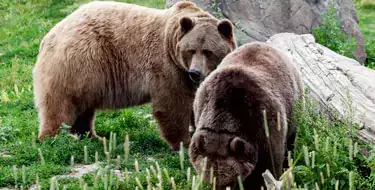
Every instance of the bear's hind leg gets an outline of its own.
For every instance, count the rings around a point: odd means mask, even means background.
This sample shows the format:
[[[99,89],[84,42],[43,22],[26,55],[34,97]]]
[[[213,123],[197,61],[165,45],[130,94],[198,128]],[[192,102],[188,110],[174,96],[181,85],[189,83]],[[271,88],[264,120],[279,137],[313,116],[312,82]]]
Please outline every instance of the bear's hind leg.
[[[77,118],[71,129],[71,132],[77,134],[81,135],[85,135],[88,132],[91,137],[96,137],[96,134],[94,129],[95,111],[94,109],[87,109],[87,110],[81,113]]]

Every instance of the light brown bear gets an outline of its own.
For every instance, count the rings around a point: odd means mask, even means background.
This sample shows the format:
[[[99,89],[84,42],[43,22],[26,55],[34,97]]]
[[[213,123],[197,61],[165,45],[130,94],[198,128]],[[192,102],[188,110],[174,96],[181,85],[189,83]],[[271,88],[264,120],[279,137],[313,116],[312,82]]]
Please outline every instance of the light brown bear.
[[[227,20],[219,20],[201,10],[192,2],[182,1],[168,9],[160,10],[130,4],[114,2],[93,2],[83,5],[51,29],[41,42],[39,55],[33,71],[33,78],[35,102],[39,112],[40,125],[39,139],[43,140],[45,136],[54,136],[63,122],[72,126],[71,132],[82,134],[88,132],[95,137],[94,124],[95,112],[99,110],[112,109],[119,109],[142,104],[148,102],[152,103],[153,113],[160,127],[162,135],[174,150],[178,150],[180,141],[187,147],[190,141],[189,124],[195,92],[198,85],[202,79],[215,69],[224,57],[236,47],[233,31],[233,25]]]
[[[201,172],[204,158],[207,157],[207,165],[205,178],[208,182],[210,167],[213,167],[219,189],[229,186],[233,188],[238,184],[237,176],[241,176],[245,189],[260,189],[264,182],[261,174],[268,168],[276,178],[281,176],[286,150],[292,150],[296,133],[296,129],[291,122],[293,114],[292,112],[293,104],[302,97],[302,84],[299,72],[291,59],[281,51],[265,43],[253,42],[240,47],[225,57],[220,65],[205,79],[197,90],[194,102],[194,116],[197,129],[192,138],[189,152],[190,160],[197,171]],[[269,146],[265,133],[263,110],[265,110],[268,124],[271,145]],[[273,166],[271,159],[273,157]],[[280,125],[278,125],[278,117]]]

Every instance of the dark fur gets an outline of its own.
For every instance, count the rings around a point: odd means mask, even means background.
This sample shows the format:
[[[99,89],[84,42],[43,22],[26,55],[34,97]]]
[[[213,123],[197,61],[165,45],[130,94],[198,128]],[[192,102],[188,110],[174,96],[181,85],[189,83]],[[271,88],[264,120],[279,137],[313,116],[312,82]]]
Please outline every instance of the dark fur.
[[[259,189],[264,182],[261,174],[268,168],[276,178],[281,176],[286,150],[286,144],[288,144],[287,149],[291,150],[294,143],[296,128],[289,122],[292,118],[292,105],[302,96],[302,84],[299,73],[292,61],[286,55],[267,44],[257,42],[243,45],[228,55],[222,62],[217,69],[206,78],[198,89],[194,103],[194,110],[195,124],[197,128],[190,145],[190,160],[199,172],[204,157],[208,158],[208,168],[213,167],[219,188],[230,186],[234,187],[237,183],[237,176],[240,175],[244,181],[245,189]],[[269,147],[265,133],[262,110],[266,110],[271,142],[270,148],[272,152],[275,172],[272,167]],[[281,127],[279,132],[277,126],[277,115],[279,111]],[[209,173],[207,171],[206,179],[208,178]]]

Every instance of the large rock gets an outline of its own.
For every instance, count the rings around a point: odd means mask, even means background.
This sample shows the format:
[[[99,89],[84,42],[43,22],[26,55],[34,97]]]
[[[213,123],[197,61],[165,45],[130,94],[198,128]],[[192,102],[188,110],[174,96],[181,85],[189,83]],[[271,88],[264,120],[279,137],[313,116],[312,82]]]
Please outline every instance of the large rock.
[[[366,141],[375,142],[375,70],[370,69],[361,65],[355,60],[342,56],[319,44],[315,43],[315,39],[311,34],[299,35],[288,33],[281,33],[271,37],[267,42],[289,53],[293,58],[300,68],[304,84],[310,89],[310,95],[316,99],[321,106],[322,110],[332,116],[347,117],[352,117],[352,121],[359,124],[360,128],[358,132],[359,137]]]
[[[321,15],[329,8],[329,0],[192,0],[201,8],[217,16],[222,16],[231,20],[237,27],[236,33],[239,45],[248,42],[256,40],[261,41],[265,41],[274,34],[285,32],[290,32],[298,34],[302,34],[311,33],[312,29],[318,26],[322,21]],[[343,31],[356,38],[358,48],[354,53],[357,60],[363,64],[366,58],[365,44],[363,36],[358,25],[358,18],[352,0],[336,0],[335,5],[338,15],[343,26]],[[167,6],[169,6],[181,0],[167,0]]]

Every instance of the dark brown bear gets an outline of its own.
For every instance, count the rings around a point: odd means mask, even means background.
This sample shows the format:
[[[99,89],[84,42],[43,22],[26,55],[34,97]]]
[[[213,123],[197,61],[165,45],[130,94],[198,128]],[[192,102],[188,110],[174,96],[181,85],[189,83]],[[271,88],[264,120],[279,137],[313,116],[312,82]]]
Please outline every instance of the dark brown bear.
[[[265,43],[253,42],[242,46],[229,54],[215,70],[203,82],[197,91],[194,103],[194,110],[195,124],[197,128],[190,145],[190,159],[196,170],[200,173],[204,158],[207,157],[207,168],[205,178],[208,182],[210,167],[213,167],[219,189],[228,186],[234,188],[237,184],[237,177],[241,176],[245,189],[260,189],[264,182],[261,174],[267,169],[271,171],[275,177],[280,177],[287,148],[292,150],[294,142],[296,130],[294,126],[290,124],[293,104],[302,96],[302,84],[299,73],[291,59],[287,55]],[[270,147],[266,139],[263,115],[264,109],[266,112],[270,138]],[[281,124],[279,128],[277,124],[278,112]],[[273,158],[274,170],[271,159],[271,152]]]
[[[219,64],[224,57],[236,47],[232,24],[227,20],[219,20],[198,8],[192,2],[182,1],[168,9],[162,10],[148,8],[131,4],[115,2],[92,2],[82,6],[53,27],[43,39],[37,61],[33,73],[35,103],[39,112],[40,126],[39,139],[43,140],[44,136],[54,136],[63,122],[73,127],[71,132],[80,133],[89,133],[95,137],[94,123],[96,110],[119,109],[138,105],[148,102],[152,103],[153,113],[160,126],[161,134],[174,150],[178,150],[181,140],[186,147],[190,144],[189,123],[196,86]]]

